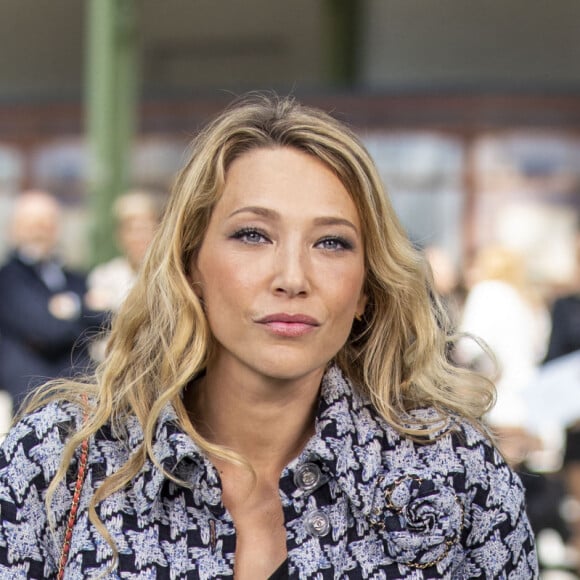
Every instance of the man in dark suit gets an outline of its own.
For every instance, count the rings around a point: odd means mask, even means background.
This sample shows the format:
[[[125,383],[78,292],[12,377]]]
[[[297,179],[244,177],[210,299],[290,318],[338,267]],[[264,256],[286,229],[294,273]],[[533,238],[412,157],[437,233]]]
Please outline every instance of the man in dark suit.
[[[580,351],[580,291],[557,298],[552,307],[552,327],[545,362],[549,362],[574,352]],[[565,440],[563,462],[563,473],[568,494],[580,505],[580,416],[577,421],[567,426],[565,433]],[[576,516],[570,520],[572,538],[570,542],[580,554],[580,518]],[[569,385],[572,392],[576,387],[576,383]],[[577,563],[577,570],[580,575],[580,563]]]
[[[0,388],[11,394],[16,410],[30,389],[52,378],[67,376],[88,370],[89,360],[87,345],[91,328],[96,330],[103,324],[103,315],[86,307],[84,299],[87,290],[84,276],[74,273],[63,267],[56,254],[56,247],[60,236],[61,208],[54,197],[43,191],[22,192],[15,203],[10,234],[13,252],[0,271]]]
[[[580,349],[580,293],[576,293],[561,297],[554,302],[552,309],[552,330],[545,360],[547,362],[573,352]]]

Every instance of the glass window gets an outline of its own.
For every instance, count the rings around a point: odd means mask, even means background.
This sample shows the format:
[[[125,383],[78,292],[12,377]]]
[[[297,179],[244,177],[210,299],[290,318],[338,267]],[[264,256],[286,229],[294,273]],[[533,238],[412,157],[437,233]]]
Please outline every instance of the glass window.
[[[481,136],[474,146],[474,167],[477,192],[475,214],[475,238],[478,246],[498,242],[519,250],[527,257],[533,276],[540,281],[552,284],[566,284],[573,277],[576,267],[576,217],[580,203],[580,137],[564,133],[529,131],[511,131],[505,133]]]
[[[436,245],[444,247],[456,260],[461,260],[462,228],[464,207],[463,184],[463,171],[464,155],[462,145],[458,138],[431,132],[406,132],[388,133],[369,133],[363,137],[364,142],[375,161],[397,213],[413,241],[420,246]]]

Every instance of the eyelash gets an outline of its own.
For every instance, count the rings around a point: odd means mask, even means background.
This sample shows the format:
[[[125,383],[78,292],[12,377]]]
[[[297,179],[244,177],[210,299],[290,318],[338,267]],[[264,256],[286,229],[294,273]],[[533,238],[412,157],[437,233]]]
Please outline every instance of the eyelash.
[[[268,242],[271,241],[265,233],[256,228],[243,228],[233,233],[231,237],[233,239],[239,240],[247,244],[254,245],[265,243],[264,240]],[[325,246],[323,249],[330,251],[345,251],[352,250],[354,246],[350,241],[340,236],[328,236],[316,242],[316,246],[323,244],[331,243],[335,244],[335,247],[329,248]],[[248,236],[254,236],[254,239],[250,240]],[[262,238],[258,240],[255,238],[257,237]]]
[[[234,239],[236,239],[248,244],[256,244],[263,243],[263,241],[253,240],[249,240],[248,236],[252,235],[255,236],[259,236],[259,237],[269,241],[269,239],[264,233],[259,230],[255,228],[243,228],[233,233],[231,237]]]
[[[353,250],[353,244],[346,239],[342,237],[338,236],[330,236],[322,239],[315,245],[325,244],[323,243],[331,242],[340,246],[340,247],[329,248],[325,247],[325,249],[332,251],[338,251]]]

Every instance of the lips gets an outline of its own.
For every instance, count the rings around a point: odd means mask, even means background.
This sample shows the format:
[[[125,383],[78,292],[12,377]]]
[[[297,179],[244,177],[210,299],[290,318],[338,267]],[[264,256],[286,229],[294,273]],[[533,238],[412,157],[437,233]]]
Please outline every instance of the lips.
[[[300,314],[276,313],[277,314],[268,315],[257,320],[258,323],[263,325],[275,335],[288,337],[298,337],[307,334],[313,330],[321,324],[314,318],[308,315]]]
[[[319,322],[314,318],[307,315],[301,314],[275,313],[277,314],[268,315],[264,317],[259,319],[257,322],[266,324],[274,322],[289,323],[306,324],[314,326],[319,326]]]

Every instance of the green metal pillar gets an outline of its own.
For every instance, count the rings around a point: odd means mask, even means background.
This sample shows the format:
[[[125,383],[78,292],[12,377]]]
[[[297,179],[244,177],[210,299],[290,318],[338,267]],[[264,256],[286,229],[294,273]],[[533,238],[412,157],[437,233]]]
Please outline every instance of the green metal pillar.
[[[138,48],[136,0],[87,0],[87,22],[88,26],[86,96],[86,125],[89,149],[89,174],[88,179],[92,227],[92,250],[91,263],[96,264],[111,258],[116,252],[111,209],[115,198],[130,186],[130,158],[136,122],[137,94],[137,52]]]
[[[360,52],[360,44],[361,6],[364,0],[325,0],[327,51],[328,73],[331,83],[336,86],[350,88],[354,87],[358,79]]]

